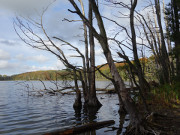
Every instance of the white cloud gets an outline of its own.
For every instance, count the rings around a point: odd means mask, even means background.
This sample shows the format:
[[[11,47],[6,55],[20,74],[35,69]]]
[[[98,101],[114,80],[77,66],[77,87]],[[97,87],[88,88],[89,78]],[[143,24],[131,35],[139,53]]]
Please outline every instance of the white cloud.
[[[16,9],[22,10],[22,9],[24,10],[28,8],[34,8],[34,9],[43,5],[51,2],[53,0],[0,0],[0,3],[1,7],[10,8],[8,9],[18,10]]]
[[[10,58],[10,54],[7,52],[1,49],[0,50],[0,60],[9,60]]]
[[[13,45],[16,45],[17,43],[17,41],[4,39],[0,39],[0,43],[6,45],[11,45],[9,46]]]
[[[63,63],[59,60],[56,62],[56,65],[57,69],[64,69],[65,67]]]
[[[44,18],[44,27],[46,28],[46,32],[50,35],[52,36],[56,36],[61,38],[69,42],[76,42],[81,39],[80,38],[79,35],[83,36],[83,31],[79,28],[82,26],[82,22],[73,22],[61,21],[65,18],[71,20],[78,20],[77,16],[70,13],[65,9],[57,12],[52,11],[54,10],[48,10],[45,15]]]
[[[95,51],[95,55],[98,56],[102,55],[103,53],[102,49],[101,48],[97,48]]]
[[[2,69],[7,68],[9,64],[8,61],[2,60],[0,60],[0,69]]]
[[[36,56],[28,57],[29,60],[33,60],[41,63],[46,62],[50,59],[49,58],[43,55],[40,55]]]
[[[4,60],[0,60],[0,74],[4,74],[9,75],[19,74],[21,73],[33,71],[46,70],[55,70],[62,69],[63,65],[61,65],[61,68],[58,68],[58,65],[57,67],[56,62],[53,66],[43,65],[45,66],[35,65],[25,65],[25,64],[21,62],[17,63],[9,63],[9,62]]]
[[[100,56],[96,58],[96,66],[99,65],[107,63],[106,58],[102,56],[103,57]]]
[[[30,66],[26,66],[28,65],[24,66],[24,70],[25,68],[27,73],[27,71],[33,71],[46,70],[55,70],[64,69],[65,67],[62,62],[58,60],[54,65],[55,66],[34,66],[36,65]]]
[[[23,54],[19,54],[15,56],[15,59],[22,61],[26,60],[26,59]]]
[[[9,15],[8,12],[4,11],[5,10],[0,10],[0,17],[3,17]]]
[[[24,54],[19,54],[15,56],[15,60],[16,59],[20,61],[34,61],[40,63],[44,63],[50,60],[49,59],[49,58],[43,55],[29,56],[24,56]]]
[[[29,69],[29,71],[33,71],[46,70],[56,70],[57,68],[56,67],[46,66],[37,66],[39,67],[35,66],[30,66]]]

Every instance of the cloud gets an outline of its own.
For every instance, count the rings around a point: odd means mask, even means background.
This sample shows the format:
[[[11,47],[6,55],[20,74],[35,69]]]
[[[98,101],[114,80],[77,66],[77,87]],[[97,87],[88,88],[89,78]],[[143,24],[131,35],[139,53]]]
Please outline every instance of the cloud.
[[[51,65],[53,66],[49,66],[49,65],[50,64],[41,66],[39,65],[26,65],[22,62],[11,63],[7,61],[3,60],[0,60],[0,74],[4,74],[9,75],[19,74],[21,73],[34,71],[45,70],[56,70],[63,69],[65,68],[63,64],[59,61],[56,62]]]
[[[50,59],[49,58],[43,55],[37,55],[39,56],[34,56],[27,58],[35,61],[36,61],[41,63],[46,62]]]
[[[17,41],[5,39],[0,39],[0,44],[9,45],[10,46],[17,45]]]
[[[10,54],[7,52],[1,49],[0,50],[0,60],[9,60],[10,58]]]
[[[0,10],[0,17],[8,16],[9,15],[8,12],[4,11],[5,10]]]
[[[96,63],[95,61],[97,67],[98,64],[99,65],[106,63],[107,63],[106,58],[102,56],[100,56],[96,58]]]
[[[96,57],[97,56],[101,56],[103,53],[102,49],[98,48],[100,49],[96,49],[95,52]]]
[[[57,70],[57,68],[56,67],[48,66],[33,66],[35,65],[31,66],[28,67],[29,71],[33,71],[46,70]]]
[[[15,56],[15,60],[16,59],[20,61],[35,61],[39,63],[43,63],[49,61],[49,58],[43,55],[29,56],[24,56],[24,54],[19,54]]]
[[[63,63],[59,60],[56,62],[57,69],[64,69],[65,67]]]
[[[56,62],[57,63],[51,64],[55,66],[46,66],[48,65],[44,66],[39,66],[31,65],[33,66],[26,65],[22,67],[22,70],[25,70],[23,72],[35,71],[44,70],[58,70],[66,68],[65,67],[61,61],[57,60]]]
[[[30,8],[33,9],[40,7],[43,5],[45,5],[51,2],[53,0],[0,0],[0,3],[1,7],[7,8],[13,10],[17,10],[15,11],[20,10],[26,10],[27,8],[30,9]]]
[[[8,61],[2,60],[0,60],[0,69],[3,69],[8,67],[9,65]]]
[[[24,68],[28,69],[28,71],[33,71],[46,70],[55,70],[64,69],[65,67],[61,61],[57,60],[55,64],[54,62],[54,66],[34,66],[36,65],[30,66],[25,66]]]
[[[48,34],[53,37],[54,36],[60,37],[61,38],[69,42],[76,42],[82,38],[83,37],[78,37],[83,35],[83,33],[82,29],[80,29],[82,26],[82,22],[73,22],[61,21],[65,18],[71,20],[78,20],[77,16],[70,13],[66,10],[56,11],[58,12],[52,11],[54,10],[49,10],[44,17],[44,25]]]
[[[26,59],[23,54],[19,54],[15,56],[15,59],[22,61],[26,60]]]

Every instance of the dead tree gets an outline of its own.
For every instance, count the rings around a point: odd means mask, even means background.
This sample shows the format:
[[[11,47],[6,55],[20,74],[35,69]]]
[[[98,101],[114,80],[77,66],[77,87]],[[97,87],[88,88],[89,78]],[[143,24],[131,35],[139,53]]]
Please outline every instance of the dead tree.
[[[87,27],[83,21],[84,35],[85,51],[85,65],[83,66],[84,74],[83,72],[84,81],[85,89],[83,93],[84,93],[84,96],[85,104],[88,103],[89,88],[90,82],[89,84],[90,79],[90,75],[89,72],[90,74],[89,59],[89,52],[88,47],[89,49],[88,38],[88,32]],[[80,2],[83,15],[85,16],[85,11],[84,6],[82,0],[79,0],[79,2]]]
[[[155,0],[155,6],[157,19],[160,33],[161,37],[161,41],[160,52],[161,58],[160,56],[160,61],[162,65],[162,69],[164,81],[163,83],[170,83],[170,64],[166,47],[164,35],[162,26],[161,17],[160,3],[159,0]]]
[[[130,7],[122,2],[112,2],[112,4],[121,6],[124,8],[129,9],[130,13],[129,17],[130,23],[130,33],[129,33],[127,28],[126,27],[121,25],[115,21],[106,17],[103,17],[106,19],[114,23],[124,31],[128,38],[125,42],[126,42],[129,44],[129,48],[125,43],[123,43],[124,41],[119,41],[116,39],[116,35],[114,38],[108,38],[113,41],[117,44],[120,49],[121,50],[117,52],[118,55],[126,61],[130,68],[131,74],[133,78],[134,82],[139,89],[139,93],[143,101],[145,109],[148,113],[148,107],[146,103],[145,94],[147,92],[150,90],[150,87],[144,75],[142,66],[140,62],[140,60],[138,54],[138,49],[137,45],[140,44],[136,42],[137,37],[134,24],[134,14],[137,3],[137,0],[133,0],[135,1],[131,1],[131,7]],[[133,59],[134,65],[129,59],[125,52],[122,48],[121,46],[125,46],[127,48],[132,51],[133,55]],[[138,78],[138,82],[139,84],[136,83],[135,76],[139,77]],[[143,45],[144,47],[144,44]]]
[[[145,79],[142,69],[139,59],[137,51],[136,33],[135,31],[134,24],[134,12],[137,5],[137,0],[134,0],[134,2],[130,4],[132,4],[132,5],[130,9],[130,24],[131,32],[132,40],[133,52],[135,64],[137,68],[137,72],[139,81],[140,89],[140,94],[143,100],[145,108],[146,108],[146,111],[148,111],[148,108],[144,97],[144,93],[143,92],[148,90],[150,89],[149,85]]]
[[[107,61],[110,68],[111,73],[113,78],[117,84],[118,84],[119,88],[117,92],[121,97],[125,107],[130,116],[130,118],[132,126],[140,130],[140,128],[142,125],[142,120],[137,110],[135,105],[128,92],[128,91],[125,90],[125,85],[120,75],[119,74],[117,69],[114,63],[111,52],[109,47],[108,40],[106,33],[105,27],[97,5],[95,1],[96,0],[89,0],[90,3],[92,3],[92,8],[96,18],[97,19],[98,27],[100,31],[100,33],[97,32],[95,28],[91,25],[89,21],[81,12],[79,8],[75,2],[73,1],[75,0],[69,0],[69,1],[72,5],[74,7],[75,11],[73,11],[69,9],[70,12],[75,13],[77,14],[90,29],[92,29],[93,33],[95,37],[100,43]]]
[[[95,79],[95,50],[94,37],[92,29],[93,28],[89,28],[89,37],[90,53],[90,73],[89,88],[89,93],[88,106],[101,106],[101,104],[98,100],[96,96],[96,92]],[[92,4],[93,3],[89,2],[89,10],[88,17],[90,25],[93,26],[93,19]]]
[[[171,76],[173,76],[173,64],[170,64],[170,58],[167,51],[166,46],[164,34],[162,28],[162,22],[160,18],[161,18],[160,5],[159,1],[157,1],[155,0],[155,7],[156,11],[154,11],[154,6],[152,2],[150,2],[150,4],[152,7],[152,11],[153,19],[150,18],[150,13],[147,14],[147,19],[141,14],[136,11],[135,11],[137,14],[137,19],[140,23],[142,26],[144,34],[151,50],[155,58],[156,63],[157,67],[158,75],[159,80],[163,83],[169,83],[171,79]]]
[[[56,56],[67,68],[72,69],[74,77],[73,75],[73,77],[75,86],[76,98],[74,105],[74,107],[79,107],[82,105],[81,100],[81,93],[79,89],[77,81],[78,77],[77,78],[78,67],[75,66],[69,62],[66,56],[63,51],[53,40],[54,39],[50,37],[46,31],[43,24],[43,17],[48,8],[48,7],[43,10],[43,11],[40,18],[40,22],[38,22],[34,20],[31,18],[26,18],[24,17],[20,19],[20,17],[16,17],[16,19],[14,22],[14,28],[17,34],[20,38],[23,41],[28,45],[34,48],[41,50],[47,51]],[[42,37],[33,31],[35,30],[31,29],[34,28],[42,30],[43,34],[44,34]],[[58,38],[60,41],[70,46],[71,47],[75,47],[71,45],[71,44],[59,38]],[[23,21],[25,21],[28,23],[23,23]],[[72,48],[74,49],[76,48]],[[76,51],[78,51],[77,49]]]
[[[96,95],[95,78],[95,52],[94,37],[91,29],[89,29],[89,33],[88,33],[87,28],[86,24],[83,22],[84,35],[85,51],[85,63],[87,64],[83,64],[83,73],[84,83],[83,83],[85,88],[84,89],[83,94],[84,92],[85,106],[95,107],[97,107],[101,106],[101,104],[98,100]],[[88,18],[90,23],[93,25],[93,14],[92,10],[91,5],[89,5]],[[82,13],[85,17],[85,13],[84,6],[82,0],[79,0],[81,6],[82,12]],[[90,48],[90,58],[89,55],[89,46]],[[89,44],[88,41],[88,35],[89,34]]]
[[[96,66],[96,69],[103,77],[112,82],[113,85],[116,92],[118,92],[119,86],[118,85],[113,78],[109,77],[102,72],[101,69],[102,67],[106,65],[107,64],[105,64],[97,68]],[[122,115],[122,113],[127,113],[123,102],[121,97],[122,96],[118,94],[120,93],[117,93],[119,98],[118,97],[119,101],[119,111]]]

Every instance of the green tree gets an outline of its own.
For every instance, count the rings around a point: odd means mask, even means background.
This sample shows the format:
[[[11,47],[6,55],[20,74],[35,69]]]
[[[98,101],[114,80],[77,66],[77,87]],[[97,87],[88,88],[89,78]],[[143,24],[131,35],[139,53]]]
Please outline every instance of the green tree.
[[[180,2],[177,0],[171,0],[171,1],[166,7],[166,12],[165,10],[166,18],[168,23],[168,27],[167,36],[169,36],[170,37],[172,42],[174,42],[174,46],[175,45],[171,53],[173,57],[174,56],[176,60],[176,75],[179,76],[180,76],[180,37],[179,39],[180,35],[180,26],[179,28],[180,22]]]

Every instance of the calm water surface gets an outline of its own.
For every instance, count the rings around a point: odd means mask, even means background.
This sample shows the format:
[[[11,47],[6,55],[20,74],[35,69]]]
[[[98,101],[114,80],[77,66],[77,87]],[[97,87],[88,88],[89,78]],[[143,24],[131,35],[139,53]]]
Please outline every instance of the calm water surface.
[[[59,94],[60,95],[53,96],[47,95],[39,97],[40,96],[28,96],[27,91],[23,86],[17,84],[17,82],[11,81],[6,81],[4,82],[0,82],[0,134],[7,135],[28,135],[41,134],[79,125],[93,121],[115,120],[116,123],[112,126],[111,126],[94,131],[90,131],[89,133],[83,133],[82,135],[88,134],[95,135],[112,135],[121,134],[125,131],[125,127],[127,126],[129,122],[128,115],[120,117],[118,111],[119,108],[117,95],[113,94],[114,95],[102,94],[97,94],[98,98],[103,105],[99,110],[90,110],[84,109],[75,111],[72,106],[76,95],[67,95],[63,96]],[[35,81],[33,82],[27,82],[32,86],[37,89],[42,89],[43,87],[41,83]],[[105,88],[109,82],[103,81],[97,81],[97,87],[101,88]],[[46,81],[45,83],[47,87],[54,87]],[[112,130],[112,127],[121,128],[118,130]]]

